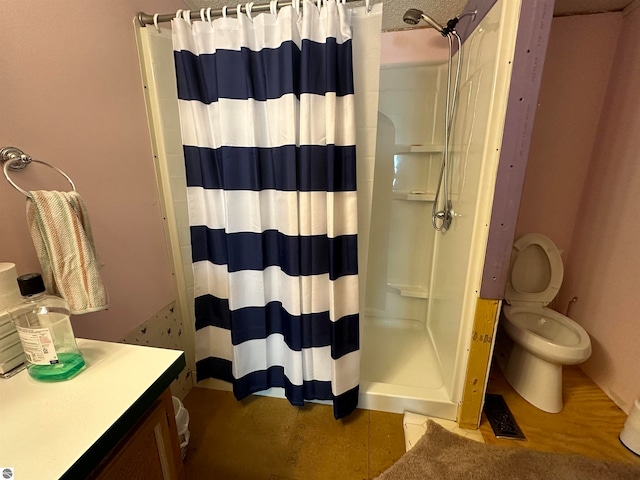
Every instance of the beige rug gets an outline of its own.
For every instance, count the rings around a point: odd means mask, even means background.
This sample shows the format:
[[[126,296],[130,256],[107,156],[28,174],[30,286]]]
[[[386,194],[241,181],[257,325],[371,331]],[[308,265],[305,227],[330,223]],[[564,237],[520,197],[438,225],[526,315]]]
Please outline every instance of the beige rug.
[[[640,480],[640,465],[601,461],[578,455],[559,454],[483,444],[457,435],[448,431],[434,422],[429,421],[426,433],[415,446],[395,464],[376,479],[379,480],[420,480],[424,479],[469,480],[512,480],[516,479],[529,480],[547,479],[562,480],[573,480],[577,479],[600,480],[618,479],[623,480]]]

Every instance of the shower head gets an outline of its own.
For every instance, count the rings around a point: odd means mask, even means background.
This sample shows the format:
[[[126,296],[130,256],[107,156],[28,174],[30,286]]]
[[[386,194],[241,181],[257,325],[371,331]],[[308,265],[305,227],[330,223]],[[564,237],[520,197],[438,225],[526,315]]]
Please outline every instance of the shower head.
[[[419,22],[421,18],[422,13],[420,10],[416,9],[410,9],[405,12],[405,13],[403,17],[403,21],[408,24],[411,25],[417,25]]]
[[[424,19],[430,26],[436,29],[439,33],[444,34],[445,30],[443,26],[430,17],[425,14],[421,11],[417,9],[410,9],[406,11],[403,17],[403,21],[408,24],[412,25],[416,25],[419,23],[420,19]]]

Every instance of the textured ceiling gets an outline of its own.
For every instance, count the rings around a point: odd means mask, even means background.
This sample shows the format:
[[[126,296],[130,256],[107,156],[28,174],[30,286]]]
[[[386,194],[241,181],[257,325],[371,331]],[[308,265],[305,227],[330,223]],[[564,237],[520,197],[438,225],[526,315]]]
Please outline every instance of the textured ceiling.
[[[589,13],[616,11],[621,10],[632,2],[632,0],[556,0],[554,10],[554,15],[565,15]]]
[[[384,0],[383,29],[385,31],[408,28],[402,20],[403,13],[409,8],[417,8],[423,11],[440,23],[446,24],[447,20],[461,13],[467,3],[467,0]],[[595,12],[617,11],[629,4],[634,0],[556,0],[554,11],[555,15],[565,15]],[[237,5],[237,0],[184,0],[191,10],[198,10],[205,7],[219,9],[226,5],[233,6]],[[363,5],[363,1],[349,3],[354,6]],[[256,3],[268,3],[268,0],[252,0]],[[373,3],[379,3],[381,0],[372,0]]]

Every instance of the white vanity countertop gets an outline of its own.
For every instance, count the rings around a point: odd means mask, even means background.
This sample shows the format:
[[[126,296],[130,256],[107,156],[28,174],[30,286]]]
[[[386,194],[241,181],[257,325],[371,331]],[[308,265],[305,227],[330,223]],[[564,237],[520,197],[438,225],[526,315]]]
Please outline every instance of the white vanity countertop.
[[[185,366],[184,353],[180,351],[89,340],[79,338],[77,342],[87,365],[85,369],[71,380],[47,383],[32,379],[25,370],[8,379],[0,379],[0,468],[13,468],[16,480],[41,480],[65,478],[83,478],[134,424],[137,419],[147,410]]]

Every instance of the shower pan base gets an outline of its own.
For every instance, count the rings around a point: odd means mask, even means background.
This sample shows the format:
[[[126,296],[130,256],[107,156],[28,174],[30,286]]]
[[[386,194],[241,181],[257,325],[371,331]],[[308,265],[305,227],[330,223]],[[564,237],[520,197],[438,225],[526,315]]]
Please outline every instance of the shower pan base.
[[[361,382],[358,407],[363,409],[395,413],[401,413],[408,412],[455,421],[457,417],[458,405],[450,401],[449,396],[444,387],[437,389],[429,389],[403,386],[373,382]]]
[[[397,413],[402,413],[406,411],[452,420],[456,420],[458,405],[452,401],[445,387],[438,358],[430,338],[423,323],[413,320],[393,319],[365,316],[364,339],[362,350],[359,408]]]
[[[361,352],[361,373],[358,408],[395,413],[411,412],[455,421],[457,417],[458,403],[452,402],[443,380],[440,365],[433,344],[422,322],[412,320],[392,319],[370,316],[366,316],[364,330],[365,341]],[[198,383],[199,387],[211,388],[221,390],[231,390],[231,384],[219,380],[207,379]],[[284,398],[284,389],[276,387],[257,393],[257,395]],[[330,404],[330,402],[313,399],[312,403]]]

